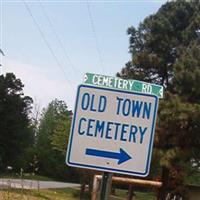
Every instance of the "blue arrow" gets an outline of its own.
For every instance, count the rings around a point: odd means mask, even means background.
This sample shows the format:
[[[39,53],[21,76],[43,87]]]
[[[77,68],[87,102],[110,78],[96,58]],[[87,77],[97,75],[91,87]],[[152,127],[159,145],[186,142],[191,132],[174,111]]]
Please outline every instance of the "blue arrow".
[[[131,156],[126,153],[122,148],[120,148],[120,152],[119,153],[106,151],[94,149],[86,148],[86,150],[85,154],[91,156],[102,157],[107,158],[116,159],[118,160],[118,164],[120,164],[127,161],[127,160],[131,159]]]

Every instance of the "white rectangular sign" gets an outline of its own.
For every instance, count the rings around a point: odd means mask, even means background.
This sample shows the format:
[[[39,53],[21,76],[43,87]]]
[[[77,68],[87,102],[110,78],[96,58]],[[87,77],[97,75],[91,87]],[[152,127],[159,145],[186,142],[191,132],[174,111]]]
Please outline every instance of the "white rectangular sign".
[[[66,161],[68,165],[76,167],[86,168],[138,176],[147,176],[149,172],[152,150],[153,143],[157,109],[158,105],[158,97],[150,94],[144,94],[107,88],[98,87],[86,85],[80,85],[78,89],[75,107],[67,153]]]

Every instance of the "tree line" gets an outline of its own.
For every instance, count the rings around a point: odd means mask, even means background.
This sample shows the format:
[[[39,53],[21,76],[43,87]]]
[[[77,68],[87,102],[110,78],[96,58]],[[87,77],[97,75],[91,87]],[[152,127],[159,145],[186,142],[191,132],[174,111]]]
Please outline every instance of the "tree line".
[[[8,73],[0,76],[0,144],[0,171],[5,172],[8,166],[12,167],[15,172],[19,171],[21,168],[25,171],[30,172],[34,172],[36,168],[39,174],[63,179],[67,177],[69,180],[78,178],[72,177],[73,173],[69,170],[67,170],[64,162],[65,158],[65,152],[67,145],[67,141],[69,133],[72,112],[68,108],[65,102],[56,99],[49,103],[48,107],[43,109],[41,113],[36,109],[34,111],[34,106],[32,98],[24,95],[23,90],[24,86],[19,78],[18,80],[13,73]]]

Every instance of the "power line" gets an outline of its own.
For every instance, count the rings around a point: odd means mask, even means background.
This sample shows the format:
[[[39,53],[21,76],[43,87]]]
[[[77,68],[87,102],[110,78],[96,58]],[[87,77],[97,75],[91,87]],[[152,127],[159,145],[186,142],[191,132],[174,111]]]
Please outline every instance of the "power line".
[[[55,36],[56,39],[61,48],[62,49],[66,59],[70,65],[72,69],[75,74],[76,76],[78,72],[77,71],[68,54],[66,49],[63,44],[63,43],[59,37],[55,29],[51,20],[50,19],[50,18],[47,13],[41,1],[39,0],[38,0],[39,4],[39,6],[40,6],[43,13],[43,14],[47,20],[50,27]]]
[[[72,88],[72,84],[71,82],[68,78],[67,75],[64,70],[57,57],[55,54],[54,50],[51,47],[48,41],[45,36],[45,35],[37,22],[32,13],[30,8],[27,3],[23,0],[21,1],[24,3],[25,7],[30,15],[33,21],[41,36],[50,52],[54,58],[58,66],[64,74],[67,81],[70,85]]]
[[[95,41],[97,52],[99,59],[100,65],[102,69],[103,74],[104,72],[104,66],[101,52],[99,46],[97,35],[95,29],[94,23],[91,11],[90,6],[88,1],[86,1],[87,7],[88,12],[91,26],[93,34],[94,39]]]

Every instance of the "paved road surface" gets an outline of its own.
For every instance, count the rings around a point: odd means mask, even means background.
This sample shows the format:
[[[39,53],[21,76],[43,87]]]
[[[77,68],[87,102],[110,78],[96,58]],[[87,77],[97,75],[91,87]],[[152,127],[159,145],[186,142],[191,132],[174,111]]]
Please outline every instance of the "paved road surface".
[[[10,187],[15,188],[33,189],[38,189],[38,186],[41,189],[54,188],[58,188],[79,187],[80,185],[81,184],[68,183],[52,181],[39,181],[23,179],[24,180],[18,179],[8,179],[0,178],[0,188]]]

